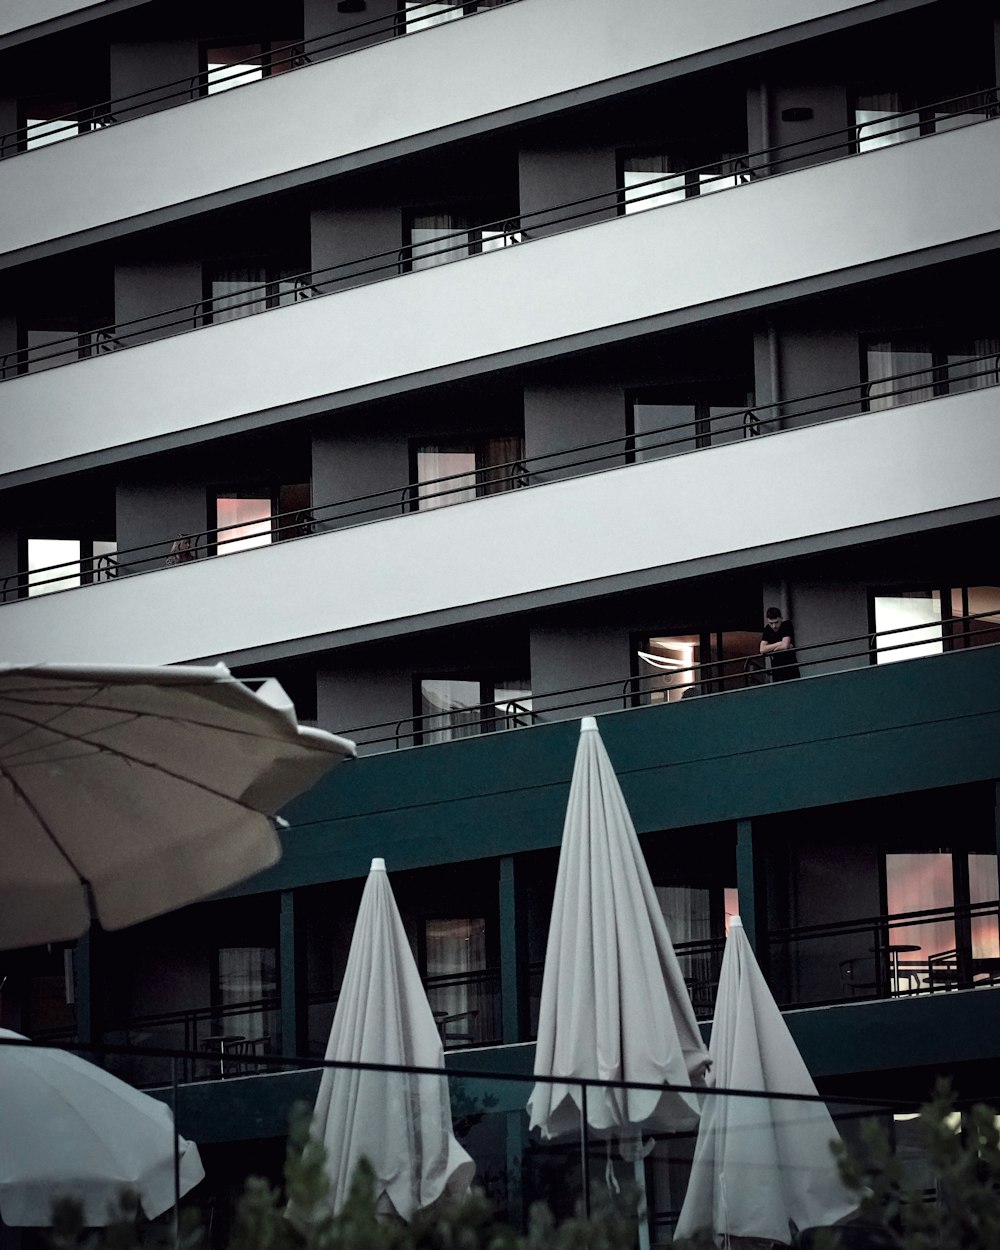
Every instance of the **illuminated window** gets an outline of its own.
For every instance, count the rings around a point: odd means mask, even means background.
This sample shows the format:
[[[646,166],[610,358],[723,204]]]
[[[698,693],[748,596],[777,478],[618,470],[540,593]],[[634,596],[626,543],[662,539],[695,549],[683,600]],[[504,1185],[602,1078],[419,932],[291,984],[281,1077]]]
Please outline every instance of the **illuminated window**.
[[[423,744],[443,742],[529,723],[531,709],[531,683],[527,678],[486,678],[442,675],[419,677],[415,682],[416,724],[416,741]]]
[[[525,479],[523,466],[524,444],[521,435],[487,437],[466,441],[423,442],[411,444],[411,488],[409,494],[409,506],[415,510],[425,510],[469,501],[480,496],[501,493],[521,486]]]
[[[643,704],[671,702],[704,694],[743,688],[748,684],[754,684],[759,671],[758,661],[760,630],[713,631],[707,630],[696,633],[651,635],[639,640],[635,655],[636,671],[634,690],[636,699]]]

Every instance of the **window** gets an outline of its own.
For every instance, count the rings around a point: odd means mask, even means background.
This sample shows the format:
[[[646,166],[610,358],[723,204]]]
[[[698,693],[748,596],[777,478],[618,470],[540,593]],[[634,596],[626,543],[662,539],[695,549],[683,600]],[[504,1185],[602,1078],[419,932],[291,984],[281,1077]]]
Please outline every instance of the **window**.
[[[4,377],[27,372],[37,372],[116,349],[119,345],[113,334],[106,330],[86,328],[101,323],[92,315],[50,313],[18,318],[18,350],[3,357],[1,363]]]
[[[477,497],[504,492],[522,486],[525,480],[523,463],[524,449],[523,438],[519,435],[503,435],[464,441],[447,441],[411,444],[411,484],[407,496],[410,510],[425,510],[469,501]]]
[[[892,991],[897,993],[915,988],[955,988],[959,983],[972,983],[979,974],[993,975],[1000,953],[1000,935],[996,913],[971,916],[961,910],[971,905],[993,903],[998,900],[997,854],[944,850],[885,853],[887,915],[894,916],[912,912],[940,910],[953,914],[931,921],[895,926],[888,931]]]
[[[749,167],[744,154],[708,154],[701,152],[686,157],[675,154],[655,153],[623,153],[619,158],[620,210],[626,214],[642,211],[736,186],[750,179]]]
[[[925,400],[937,395],[960,393],[995,384],[1000,380],[997,373],[1000,337],[929,336],[923,339],[899,337],[862,340],[862,365],[867,405],[870,411],[883,410],[897,405]]]
[[[29,150],[47,145],[78,134],[89,128],[73,115],[77,112],[78,104],[75,100],[57,97],[37,97],[23,102],[21,109],[22,150]]]
[[[654,635],[639,639],[634,655],[634,688],[637,701],[643,704],[671,702],[699,695],[742,688],[755,682],[759,674],[758,658],[760,634],[759,630],[703,630],[698,632]]]
[[[492,986],[488,984],[485,918],[427,918],[423,923],[425,979],[428,999],[445,1046],[470,1045],[492,1038],[492,1010],[483,1010],[492,1004]]]
[[[696,449],[739,441],[758,432],[758,427],[749,411],[753,396],[739,386],[725,386],[698,394],[668,387],[631,393],[628,398],[627,425],[628,438],[627,453],[630,460],[641,462]]]
[[[995,98],[989,90],[977,91],[962,95],[951,94],[946,86],[936,90],[910,91],[903,90],[861,91],[855,97],[853,110],[854,146],[857,152],[868,151],[905,141],[919,136],[967,125],[990,116],[995,107]],[[937,103],[933,98],[934,94],[943,103]]]
[[[310,504],[310,487],[308,482],[274,487],[244,487],[214,490],[210,497],[212,528],[216,533],[214,544],[209,542],[209,553],[221,555],[268,545],[272,542],[305,535],[312,532],[314,524]]]
[[[873,661],[880,664],[921,657],[1000,641],[1000,586],[974,586],[911,590],[875,591],[870,598],[870,620],[874,635]]]
[[[416,724],[415,743],[420,744],[438,743],[528,723],[531,711],[531,680],[510,677],[484,678],[473,676],[441,675],[420,677],[415,682]]]
[[[226,1010],[221,1013],[219,1033],[237,1044],[250,1042],[252,1047],[234,1053],[266,1053],[277,1026],[276,1000],[278,989],[276,952],[273,947],[238,946],[218,948],[215,1005]]]
[[[304,267],[288,266],[265,262],[207,264],[204,269],[201,322],[205,325],[232,320],[271,308],[292,304],[314,293],[311,285],[301,277]]]
[[[495,221],[492,226],[477,225],[469,214],[442,211],[434,213],[417,213],[410,216],[406,227],[402,269],[408,272],[434,267],[475,254],[495,250],[520,242],[521,236],[515,220]],[[490,220],[489,209],[478,216],[479,223]]]
[[[114,557],[117,548],[114,540],[63,538],[29,538],[26,543],[27,565],[26,594],[31,597],[112,578],[116,569]]]
[[[402,34],[406,34],[451,21],[466,15],[502,5],[508,0],[402,0],[399,9],[398,31]]]

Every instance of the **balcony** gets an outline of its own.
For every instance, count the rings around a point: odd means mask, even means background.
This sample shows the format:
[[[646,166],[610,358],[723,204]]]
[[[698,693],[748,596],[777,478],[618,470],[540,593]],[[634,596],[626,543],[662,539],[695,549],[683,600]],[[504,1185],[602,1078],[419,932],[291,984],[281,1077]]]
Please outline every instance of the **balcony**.
[[[294,304],[122,351],[102,349],[95,357],[4,383],[3,460],[10,475],[26,476],[49,460],[56,445],[67,465],[86,457],[121,458],[139,443],[191,442],[207,435],[318,412],[422,385],[685,323],[728,308],[765,305],[781,294],[838,284],[874,265],[904,267],[955,246],[980,249],[996,228],[990,207],[1000,196],[1000,126],[986,121],[738,187],[725,194],[703,195],[444,265]],[[449,333],[441,333],[439,309],[449,308]],[[384,333],[387,324],[409,327],[406,336]],[[317,351],[319,343],[340,345],[340,352]],[[879,203],[879,213],[863,212],[866,203]]]
[[[482,615],[589,597],[591,585],[647,585],[771,558],[786,552],[836,547],[838,534],[880,533],[880,527],[995,500],[994,464],[1000,459],[1000,427],[995,419],[995,391],[989,387],[829,421],[628,465],[609,469],[415,512],[403,511],[365,525],[364,509],[354,525],[237,552],[224,559],[196,560],[137,576],[119,576],[76,589],[15,600],[0,607],[5,656],[12,662],[30,662],[42,653],[52,661],[142,663],[174,662],[213,655],[232,655],[309,638],[311,651],[349,640],[408,633],[414,621],[444,623],[473,609]],[[650,531],[673,534],[669,556],[649,548]],[[603,525],[559,527],[554,517],[604,517]],[[772,508],[774,481],[783,482],[781,512]],[[746,517],[736,544],[729,517]],[[252,599],[254,611],[233,610]]]
[[[754,0],[736,7],[720,2],[690,6],[680,14],[637,0],[618,0],[613,13],[595,0],[548,0],[485,10],[473,20],[430,25],[411,39],[394,39],[279,75],[28,153],[4,164],[6,212],[0,214],[0,253],[24,260],[32,249],[78,243],[162,219],[181,205],[197,202],[201,208],[306,182],[434,143],[482,131],[484,117],[501,113],[504,123],[558,107],[571,92],[575,101],[646,83],[693,67],[747,54],[761,46],[801,37],[809,22],[843,24],[871,6],[859,0],[812,0],[795,5]],[[55,185],[87,187],[87,194],[69,197],[50,194]],[[288,126],[289,118],[325,118],[324,126]],[[447,94],[427,89],[447,78]]]

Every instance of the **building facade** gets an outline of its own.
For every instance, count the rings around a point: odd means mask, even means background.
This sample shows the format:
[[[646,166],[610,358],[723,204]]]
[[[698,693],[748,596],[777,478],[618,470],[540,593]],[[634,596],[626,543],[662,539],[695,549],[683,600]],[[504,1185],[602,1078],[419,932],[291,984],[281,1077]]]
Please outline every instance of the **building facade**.
[[[304,720],[357,739],[360,755],[288,810],[283,862],[230,895],[120,934],[0,957],[2,1023],[29,1034],[203,1051],[183,1072],[182,1124],[225,1178],[280,1140],[291,1100],[314,1089],[315,1073],[258,1069],[255,1056],[323,1054],[367,863],[384,855],[452,1065],[529,1073],[548,915],[579,716],[598,715],[700,1016],[709,1019],[728,915],[737,910],[823,1091],[919,1100],[942,1071],[969,1097],[1000,1096],[997,782],[1000,775],[1000,314],[1000,7],[986,0],[401,0],[169,3],[164,0],[9,0],[0,19],[0,650],[8,662],[228,663],[238,675],[280,677]],[[785,682],[758,651],[767,606],[793,622],[799,678]],[[150,1086],[168,1079],[162,1062],[118,1058],[124,1076]],[[510,1164],[513,1102],[487,1148]]]

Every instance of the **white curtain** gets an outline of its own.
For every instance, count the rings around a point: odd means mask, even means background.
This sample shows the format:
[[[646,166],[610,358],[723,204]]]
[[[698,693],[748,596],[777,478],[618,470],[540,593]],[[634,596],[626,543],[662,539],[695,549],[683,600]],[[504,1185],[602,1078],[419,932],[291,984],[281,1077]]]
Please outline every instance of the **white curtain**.
[[[481,1036],[480,1005],[481,987],[459,979],[486,970],[485,920],[481,918],[453,918],[449,919],[432,919],[425,922],[427,989],[432,1010],[439,1021],[445,1043],[456,1040],[477,1039]],[[447,983],[434,985],[434,978],[449,978]]]
[[[219,948],[218,956],[220,1004],[225,1007],[231,1004],[254,1003],[273,996],[277,993],[276,959],[274,948],[248,947]],[[252,1039],[261,1037],[268,1032],[268,1013],[259,1010],[224,1015],[221,1032]]]

